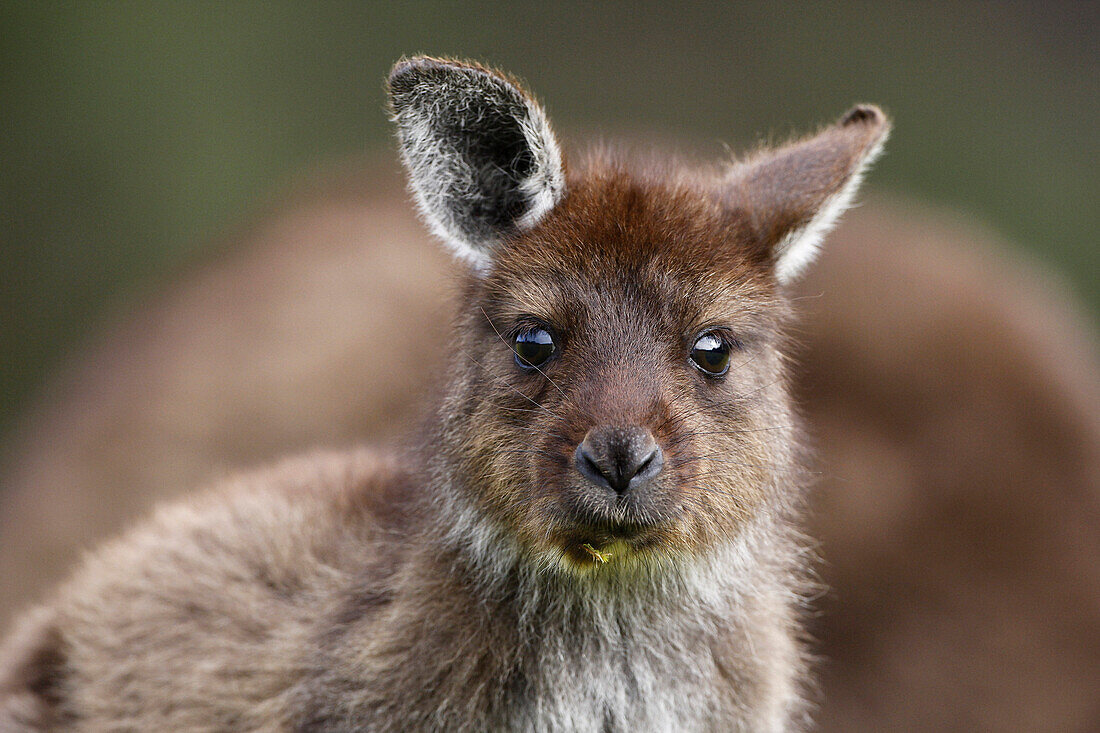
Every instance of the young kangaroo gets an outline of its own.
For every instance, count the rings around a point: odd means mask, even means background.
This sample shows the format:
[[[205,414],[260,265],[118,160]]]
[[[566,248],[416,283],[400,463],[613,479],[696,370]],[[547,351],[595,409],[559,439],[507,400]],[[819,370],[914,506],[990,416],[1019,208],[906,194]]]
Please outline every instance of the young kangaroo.
[[[389,77],[391,105],[413,192],[427,223],[471,266],[450,342],[421,345],[445,351],[450,381],[421,446],[396,455],[365,451],[300,458],[161,510],[151,521],[94,553],[49,604],[25,616],[0,657],[0,729],[255,730],[535,729],[540,730],[787,730],[803,724],[806,669],[797,615],[806,587],[806,553],[796,526],[804,483],[784,361],[784,328],[790,318],[786,290],[845,206],[889,130],[882,112],[862,105],[814,137],[728,165],[695,171],[671,162],[635,162],[600,151],[568,170],[541,108],[512,79],[474,64],[418,58],[399,62]]]

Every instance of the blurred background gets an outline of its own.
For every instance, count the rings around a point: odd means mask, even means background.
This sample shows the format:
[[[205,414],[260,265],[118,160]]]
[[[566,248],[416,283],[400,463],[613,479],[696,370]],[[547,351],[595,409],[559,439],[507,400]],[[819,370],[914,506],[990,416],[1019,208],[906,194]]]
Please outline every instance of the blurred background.
[[[1096,337],[1099,308],[1100,3],[645,3],[27,3],[6,1],[0,9],[0,625],[46,593],[85,550],[163,501],[232,470],[309,448],[388,439],[414,419],[438,350],[417,354],[418,370],[395,368],[418,343],[444,340],[447,283],[454,267],[411,215],[383,106],[383,80],[395,58],[418,52],[476,58],[515,73],[542,99],[565,142],[592,136],[655,139],[715,158],[812,130],[862,101],[881,104],[896,122],[884,157],[797,293],[801,319],[793,385],[817,450],[809,532],[820,544],[826,593],[816,601],[809,628],[822,655],[818,720],[823,730],[1094,731],[1100,729],[1100,379]]]
[[[0,399],[0,436],[6,433],[52,369],[102,325],[212,250],[215,236],[303,171],[363,149],[393,150],[383,107],[382,79],[395,58],[418,51],[475,58],[512,70],[538,92],[565,137],[583,130],[654,132],[721,150],[814,129],[860,100],[882,104],[897,121],[887,157],[871,179],[873,188],[900,191],[971,214],[1062,272],[1094,317],[1100,307],[1100,248],[1096,247],[1100,102],[1100,4],[1073,2],[634,3],[611,8],[599,3],[19,2],[0,2]]]

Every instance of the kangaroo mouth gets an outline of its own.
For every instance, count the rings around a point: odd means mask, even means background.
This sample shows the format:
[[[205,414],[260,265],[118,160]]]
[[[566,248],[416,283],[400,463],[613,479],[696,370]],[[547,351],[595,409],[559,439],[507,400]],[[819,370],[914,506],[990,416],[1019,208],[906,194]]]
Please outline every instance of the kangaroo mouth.
[[[635,557],[647,550],[659,547],[663,541],[663,533],[658,525],[648,523],[603,521],[605,522],[578,524],[558,539],[565,555],[574,565],[589,568],[620,562],[629,557]]]
[[[587,537],[596,542],[623,541],[634,541],[658,529],[662,523],[645,516],[637,516],[636,512],[621,513],[617,512],[611,515],[600,513],[579,512],[572,515],[573,532]]]
[[[636,497],[617,497],[613,501],[569,500],[558,505],[553,521],[552,542],[562,554],[567,565],[573,569],[592,570],[608,565],[622,567],[624,562],[667,549],[672,542],[680,514],[677,507]]]
[[[656,525],[636,523],[618,523],[611,522],[583,528],[598,541],[632,541],[640,538],[654,530]]]

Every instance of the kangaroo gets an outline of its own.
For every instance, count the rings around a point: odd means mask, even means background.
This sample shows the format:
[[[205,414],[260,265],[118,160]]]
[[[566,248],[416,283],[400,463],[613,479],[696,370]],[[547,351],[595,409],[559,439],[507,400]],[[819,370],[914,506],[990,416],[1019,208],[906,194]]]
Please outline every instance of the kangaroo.
[[[398,62],[388,79],[391,108],[413,195],[429,228],[469,265],[454,326],[444,339],[418,346],[443,351],[448,383],[419,444],[403,450],[319,453],[231,480],[186,502],[163,507],[147,522],[93,553],[47,604],[23,617],[0,659],[0,725],[17,729],[325,730],[470,729],[599,730],[791,730],[806,725],[807,658],[799,614],[811,586],[798,514],[807,482],[786,368],[789,288],[845,207],[888,134],[889,124],[879,109],[860,105],[812,137],[726,165],[701,168],[666,160],[638,160],[599,148],[568,167],[542,108],[514,79],[476,64],[418,57]]]

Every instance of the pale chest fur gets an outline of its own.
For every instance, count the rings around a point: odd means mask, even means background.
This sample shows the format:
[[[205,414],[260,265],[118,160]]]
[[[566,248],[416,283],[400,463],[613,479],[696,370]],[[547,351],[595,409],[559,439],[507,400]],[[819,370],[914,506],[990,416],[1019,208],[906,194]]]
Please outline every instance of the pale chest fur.
[[[795,680],[802,672],[800,653],[792,637],[788,595],[764,591],[736,601],[716,594],[708,598],[675,595],[666,588],[657,596],[567,598],[568,592],[552,583],[537,588],[527,586],[505,598],[476,598],[437,590],[430,598],[418,593],[396,601],[373,618],[354,624],[329,646],[329,655],[318,667],[325,670],[312,686],[303,730],[347,730],[356,729],[389,730],[420,728],[559,731],[788,730],[800,704]]]
[[[555,731],[626,731],[643,730],[656,731],[761,729],[760,725],[737,725],[744,719],[748,701],[741,698],[745,691],[725,674],[737,672],[722,669],[707,639],[658,638],[660,631],[646,630],[640,633],[613,633],[604,638],[580,641],[556,640],[547,645],[530,682],[535,691],[532,703],[512,708],[500,722],[501,728]]]

